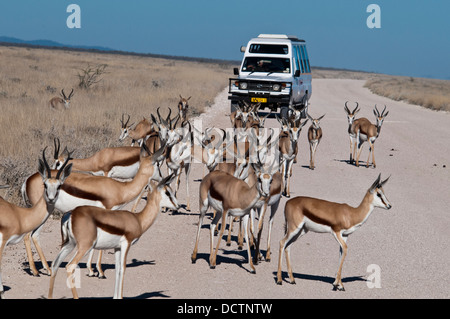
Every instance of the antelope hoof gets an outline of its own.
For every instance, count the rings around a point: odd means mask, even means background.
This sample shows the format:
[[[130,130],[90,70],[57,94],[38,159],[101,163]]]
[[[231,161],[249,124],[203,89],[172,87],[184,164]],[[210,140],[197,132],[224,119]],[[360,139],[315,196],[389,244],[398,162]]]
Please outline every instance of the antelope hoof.
[[[210,269],[215,269],[216,267],[217,266],[214,265],[210,266]]]
[[[341,284],[339,284],[335,285],[334,283],[333,287],[333,291],[345,291],[345,289],[343,285]]]
[[[99,275],[98,278],[101,279],[105,279],[108,278],[104,275]]]

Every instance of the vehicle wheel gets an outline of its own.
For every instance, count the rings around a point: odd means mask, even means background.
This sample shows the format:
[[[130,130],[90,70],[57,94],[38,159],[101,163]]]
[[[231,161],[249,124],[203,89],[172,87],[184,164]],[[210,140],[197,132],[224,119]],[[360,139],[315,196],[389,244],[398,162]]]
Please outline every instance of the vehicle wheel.
[[[280,109],[280,117],[282,118],[286,118],[287,120],[288,116],[288,107],[286,106],[281,106]]]
[[[238,109],[236,108],[237,102],[231,102],[230,111],[232,113],[236,111]]]

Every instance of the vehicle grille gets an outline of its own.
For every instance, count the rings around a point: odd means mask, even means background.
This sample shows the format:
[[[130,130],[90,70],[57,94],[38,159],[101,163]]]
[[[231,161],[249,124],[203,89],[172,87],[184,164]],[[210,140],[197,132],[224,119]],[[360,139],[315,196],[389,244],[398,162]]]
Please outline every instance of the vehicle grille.
[[[258,82],[249,82],[248,85],[248,90],[255,91],[271,91],[272,89],[272,83]]]

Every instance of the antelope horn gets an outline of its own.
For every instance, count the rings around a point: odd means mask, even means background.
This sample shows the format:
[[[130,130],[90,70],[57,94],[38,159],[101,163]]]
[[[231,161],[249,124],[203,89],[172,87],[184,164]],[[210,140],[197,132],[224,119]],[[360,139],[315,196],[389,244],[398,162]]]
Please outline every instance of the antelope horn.
[[[74,90],[72,87],[71,93],[69,95],[69,99],[72,97]]]
[[[42,154],[43,158],[43,162],[45,166],[45,168],[47,171],[47,175],[50,180],[51,177],[51,173],[50,166],[49,166],[47,161],[46,158],[45,152],[47,147],[45,147]]]
[[[67,99],[63,89],[61,91],[62,96],[63,94],[64,99]]]
[[[70,160],[74,158],[71,158],[71,154],[74,152],[72,151],[73,152],[68,152],[68,156],[67,158],[61,167],[58,171],[56,177],[56,179],[59,179],[60,177],[60,175],[69,161]]]
[[[54,159],[57,160],[59,155],[60,149],[60,142],[59,138],[54,138]]]

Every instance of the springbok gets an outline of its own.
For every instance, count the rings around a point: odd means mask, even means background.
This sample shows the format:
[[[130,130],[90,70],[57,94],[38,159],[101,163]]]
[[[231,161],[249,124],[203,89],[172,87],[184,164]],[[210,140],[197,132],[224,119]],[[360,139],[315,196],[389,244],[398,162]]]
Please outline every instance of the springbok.
[[[58,138],[54,138],[54,143],[55,147],[54,152],[54,162],[51,168],[54,169],[58,169],[69,157],[69,163],[73,163],[73,170],[87,172],[93,175],[111,177],[109,178],[128,179],[133,178],[136,174],[139,168],[140,158],[140,153],[141,151],[139,147],[126,146],[120,147],[110,147],[102,149],[91,156],[87,158],[72,158],[71,155],[74,152],[69,152],[66,147],[60,155],[60,142]]]
[[[78,299],[78,294],[73,281],[73,272],[84,255],[93,249],[98,250],[114,249],[116,261],[115,269],[116,275],[114,295],[114,299],[122,299],[127,255],[131,246],[152,226],[162,207],[166,207],[175,210],[179,208],[177,201],[169,185],[174,176],[170,174],[158,184],[149,195],[145,207],[137,214],[126,210],[113,210],[90,206],[83,206],[75,209],[66,217],[67,221],[62,224],[63,241],[61,249],[52,265],[52,270],[48,298],[53,298],[53,291],[55,280],[59,266],[76,247],[76,254],[66,266],[68,278],[68,283],[72,291],[74,299]]]
[[[280,242],[279,256],[277,276],[277,284],[282,285],[282,277],[281,270],[283,253],[286,252],[286,261],[289,277],[292,284],[296,284],[292,271],[290,260],[290,247],[297,239],[305,234],[309,231],[320,233],[331,233],[338,242],[340,246],[340,261],[339,266],[335,280],[333,284],[335,290],[344,290],[341,278],[342,267],[347,253],[347,243],[348,236],[365,223],[375,207],[379,207],[385,209],[389,209],[392,207],[385,195],[383,185],[388,181],[389,177],[385,180],[381,182],[381,173],[368,190],[359,206],[354,208],[346,204],[337,203],[310,197],[296,197],[287,201],[284,209],[285,219],[285,236]]]
[[[315,154],[318,146],[322,138],[323,132],[322,134],[322,129],[320,126],[320,121],[325,115],[325,114],[320,117],[316,119],[313,119],[308,113],[307,115],[309,119],[310,119],[312,123],[308,130],[308,140],[310,147],[310,164],[309,168],[313,170],[315,169]]]
[[[200,184],[199,193],[199,202],[200,212],[195,245],[191,258],[192,263],[196,263],[200,232],[203,222],[204,217],[209,207],[212,206],[216,213],[210,225],[210,257],[209,262],[211,270],[216,267],[216,258],[225,227],[221,227],[220,234],[218,238],[216,249],[214,251],[214,232],[218,221],[222,216],[222,225],[225,225],[227,215],[229,214],[234,217],[242,217],[245,231],[245,240],[247,244],[247,253],[252,274],[256,272],[251,256],[248,233],[248,223],[250,211],[260,202],[262,198],[269,196],[272,179],[272,175],[260,171],[259,168],[253,165],[255,171],[257,181],[253,186],[249,186],[246,182],[222,171],[214,171],[206,175]]]
[[[376,167],[374,151],[374,144],[380,133],[384,118],[388,115],[389,111],[385,113],[386,108],[386,104],[381,114],[379,112],[375,104],[375,107],[373,111],[376,117],[376,125],[374,125],[368,120],[364,118],[359,119],[356,121],[354,123],[353,129],[356,134],[357,148],[356,166],[359,167],[359,159],[362,149],[363,144],[366,140],[369,144],[369,153],[366,165],[366,167],[369,167],[369,161],[371,152],[372,154],[372,164],[374,169]]]
[[[348,101],[346,101],[344,109],[346,111],[348,123],[348,130],[350,145],[350,157],[349,161],[351,165],[355,159],[356,151],[356,134],[354,130],[355,125],[354,123],[356,119],[356,115],[359,111],[358,106],[359,108],[359,106],[358,102],[354,102],[356,103],[356,107],[355,107],[352,112],[348,107]]]
[[[130,137],[132,141],[131,146],[133,146],[137,143],[140,147],[141,146],[146,137],[154,132],[153,125],[149,120],[144,117],[139,123],[134,126],[133,127],[134,123],[128,125],[129,119],[130,121],[130,117],[128,114],[128,119],[124,122],[124,114],[122,114],[121,125],[121,133],[119,137],[120,142],[124,141],[128,137]]]
[[[158,163],[164,159],[164,153],[166,146],[164,145],[157,152],[150,156],[144,143],[140,150],[140,160],[139,169],[133,180],[123,182],[103,176],[98,176],[82,173],[73,172],[61,187],[60,193],[58,199],[55,203],[55,209],[63,213],[70,211],[79,206],[87,205],[92,206],[96,206],[109,209],[120,209],[126,204],[135,200],[140,195],[143,188],[152,180],[160,181],[162,178]],[[44,190],[44,186],[41,181],[38,172],[27,178],[23,184],[21,189],[24,202],[33,205],[39,200],[40,196]],[[42,251],[39,242],[39,237],[33,234],[32,238],[38,252]],[[45,268],[50,275],[50,271],[44,254],[38,254]],[[29,259],[30,268],[33,273],[38,273],[33,258]],[[98,263],[99,276],[104,276],[102,272]],[[93,275],[92,269],[87,264],[91,275]],[[31,249],[28,255],[31,258]],[[40,231],[36,231],[37,235]]]
[[[190,95],[187,99],[182,97],[183,96],[179,95],[180,99],[178,103],[178,109],[182,123],[188,119],[187,115],[189,106],[188,101],[189,101],[191,97]]]
[[[308,119],[303,122],[302,123],[300,118],[299,120],[293,122],[289,121],[287,124],[288,130],[288,134],[280,134],[279,141],[279,146],[281,169],[282,176],[284,180],[284,186],[283,195],[290,198],[290,178],[292,174],[292,166],[297,155],[298,148],[297,145],[301,130],[306,123],[307,123]]]
[[[1,264],[2,254],[5,246],[12,245],[19,243],[24,238],[28,256],[32,260],[30,244],[24,237],[29,233],[34,231],[44,224],[48,217],[53,211],[54,205],[58,199],[61,187],[71,172],[72,164],[67,165],[67,160],[52,178],[52,172],[46,160],[44,148],[43,154],[43,158],[39,160],[38,170],[43,187],[39,198],[31,208],[23,208],[10,203],[0,197],[0,300],[4,292],[1,275]],[[38,275],[37,270],[33,274]]]
[[[65,95],[64,90],[63,88],[61,91],[61,97],[54,97],[49,101],[50,107],[56,110],[61,110],[68,109],[70,105],[70,100],[73,95],[74,90],[72,88],[71,92],[68,97]]]

